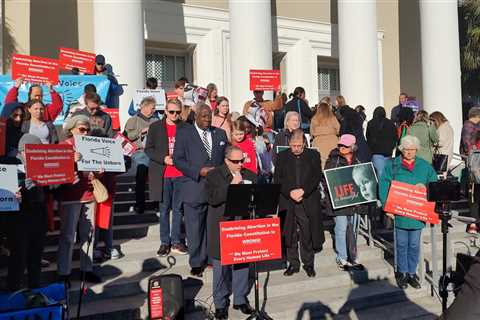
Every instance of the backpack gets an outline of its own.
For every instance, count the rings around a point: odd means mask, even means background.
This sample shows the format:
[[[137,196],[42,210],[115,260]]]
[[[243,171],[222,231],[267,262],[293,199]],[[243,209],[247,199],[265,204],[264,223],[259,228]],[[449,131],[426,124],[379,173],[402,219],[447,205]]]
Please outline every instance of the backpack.
[[[476,184],[480,184],[480,150],[476,148],[475,148],[470,151],[470,152],[467,159],[467,166],[469,173],[470,177],[470,181]]]

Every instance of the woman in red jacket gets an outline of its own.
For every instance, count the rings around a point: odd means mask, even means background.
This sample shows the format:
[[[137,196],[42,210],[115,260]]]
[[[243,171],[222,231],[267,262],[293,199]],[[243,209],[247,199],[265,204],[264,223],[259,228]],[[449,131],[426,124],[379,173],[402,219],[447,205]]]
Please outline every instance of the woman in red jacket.
[[[250,137],[245,134],[246,128],[241,120],[237,120],[232,123],[232,134],[231,139],[232,145],[239,147],[243,151],[244,157],[243,165],[242,167],[251,171],[258,175],[257,164],[257,155],[254,141]]]

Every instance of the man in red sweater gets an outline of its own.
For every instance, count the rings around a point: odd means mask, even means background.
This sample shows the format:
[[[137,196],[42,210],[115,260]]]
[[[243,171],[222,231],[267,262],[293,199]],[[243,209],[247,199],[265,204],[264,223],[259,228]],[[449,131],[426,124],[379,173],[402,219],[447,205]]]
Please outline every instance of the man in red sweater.
[[[44,121],[54,121],[57,116],[61,113],[63,106],[63,102],[61,97],[53,88],[52,84],[48,81],[46,84],[49,90],[51,97],[51,103],[46,105],[44,116]],[[21,78],[16,80],[14,87],[11,88],[6,95],[4,104],[18,102],[18,94],[20,85],[25,81]],[[33,83],[30,87],[28,95],[28,100],[38,99],[42,101],[43,95],[43,91],[41,86]]]

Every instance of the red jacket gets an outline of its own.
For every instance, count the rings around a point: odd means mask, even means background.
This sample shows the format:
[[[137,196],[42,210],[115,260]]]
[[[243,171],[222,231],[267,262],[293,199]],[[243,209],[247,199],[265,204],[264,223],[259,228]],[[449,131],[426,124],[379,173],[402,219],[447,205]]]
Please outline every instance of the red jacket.
[[[61,112],[63,108],[63,103],[62,99],[58,93],[52,89],[50,92],[52,101],[51,103],[46,105],[44,116],[44,121],[54,121]],[[5,104],[18,102],[18,88],[14,86],[8,92],[5,98]]]
[[[243,165],[243,168],[247,169],[255,173],[256,174],[258,173],[257,166],[257,161],[255,145],[254,141],[251,138],[247,137],[241,142],[236,144],[235,145],[243,151],[243,153],[245,161]]]

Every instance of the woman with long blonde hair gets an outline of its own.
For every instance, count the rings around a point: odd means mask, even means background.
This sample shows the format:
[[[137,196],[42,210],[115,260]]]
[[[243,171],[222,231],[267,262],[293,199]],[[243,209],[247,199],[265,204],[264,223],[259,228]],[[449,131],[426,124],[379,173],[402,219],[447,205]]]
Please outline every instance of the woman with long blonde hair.
[[[320,152],[322,165],[323,168],[331,151],[337,147],[339,131],[340,131],[340,125],[331,108],[327,103],[320,103],[311,121],[311,128],[310,132],[313,138],[313,146]]]

